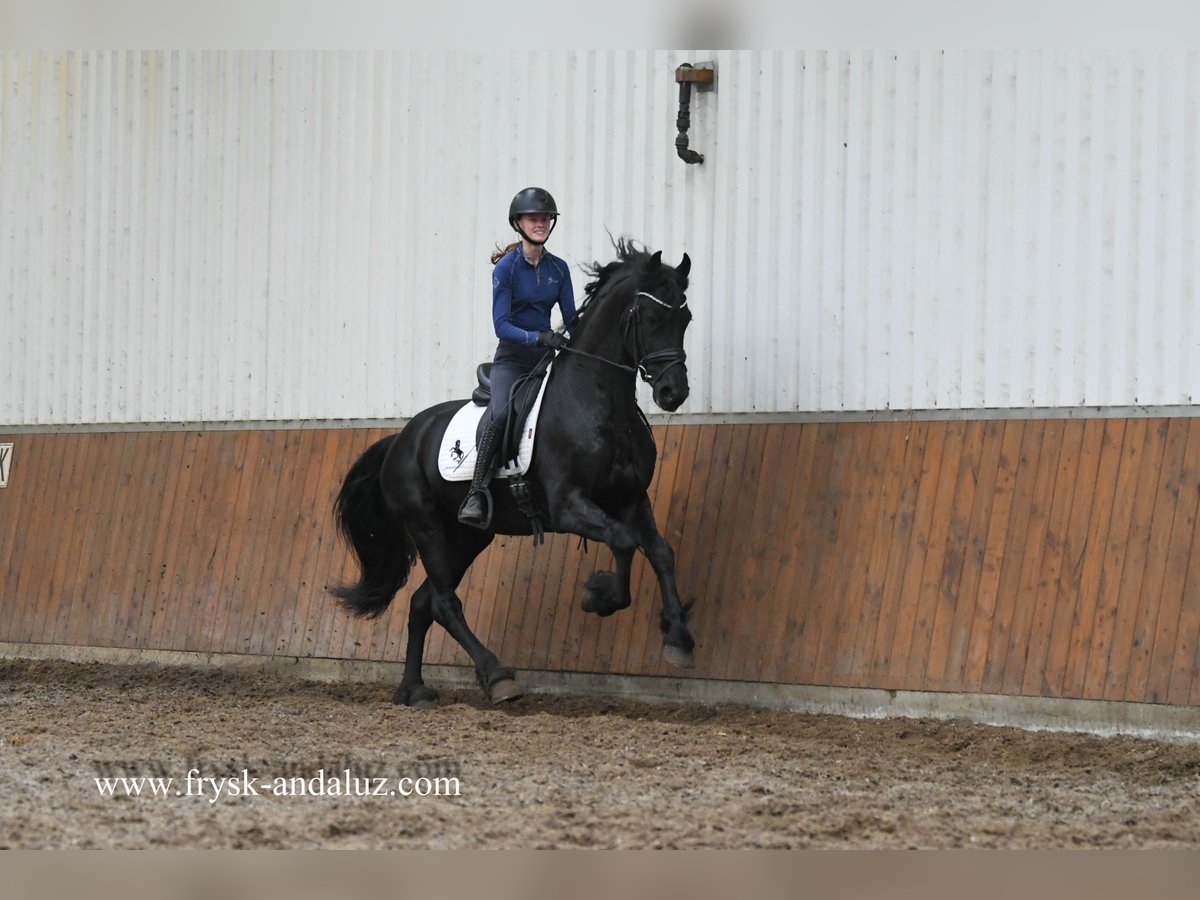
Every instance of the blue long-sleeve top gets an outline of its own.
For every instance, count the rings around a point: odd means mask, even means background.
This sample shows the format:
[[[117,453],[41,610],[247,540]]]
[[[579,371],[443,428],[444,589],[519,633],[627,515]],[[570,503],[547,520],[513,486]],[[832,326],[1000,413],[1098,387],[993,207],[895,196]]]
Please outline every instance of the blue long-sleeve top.
[[[551,311],[556,303],[559,307],[565,323],[571,322],[576,312],[571,277],[567,263],[544,249],[536,267],[526,260],[522,247],[518,245],[496,263],[493,273],[493,318],[496,335],[501,341],[527,347],[535,346],[538,333],[551,328]]]

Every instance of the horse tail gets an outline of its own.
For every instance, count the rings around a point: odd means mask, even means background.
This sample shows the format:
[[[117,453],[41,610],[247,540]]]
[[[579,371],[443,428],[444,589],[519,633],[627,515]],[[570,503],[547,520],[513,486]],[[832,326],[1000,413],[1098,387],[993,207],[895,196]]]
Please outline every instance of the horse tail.
[[[385,458],[396,435],[391,435],[375,443],[362,454],[349,471],[334,504],[334,512],[338,530],[358,560],[361,576],[357,583],[337,586],[329,589],[349,613],[359,617],[376,618],[386,610],[399,588],[405,585],[416,558],[416,548],[408,529],[387,508],[381,487],[380,478]]]

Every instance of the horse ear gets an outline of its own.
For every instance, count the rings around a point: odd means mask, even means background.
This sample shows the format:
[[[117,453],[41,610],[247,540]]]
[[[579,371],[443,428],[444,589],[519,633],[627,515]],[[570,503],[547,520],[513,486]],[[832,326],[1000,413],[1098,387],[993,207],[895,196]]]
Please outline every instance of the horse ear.
[[[662,250],[655,252],[645,264],[647,271],[656,271],[661,265]]]
[[[685,251],[681,263],[676,267],[675,272],[676,278],[681,286],[686,285],[687,279],[691,266],[691,259]]]

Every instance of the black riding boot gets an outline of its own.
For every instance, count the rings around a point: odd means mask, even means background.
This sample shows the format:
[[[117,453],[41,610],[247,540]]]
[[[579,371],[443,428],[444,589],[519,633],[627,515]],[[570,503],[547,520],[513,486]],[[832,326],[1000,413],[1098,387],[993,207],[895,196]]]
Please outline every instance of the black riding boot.
[[[486,530],[490,525],[492,514],[492,502],[488,487],[493,471],[492,462],[498,448],[498,443],[502,430],[494,421],[485,428],[480,439],[472,482],[469,491],[458,512],[458,522]]]

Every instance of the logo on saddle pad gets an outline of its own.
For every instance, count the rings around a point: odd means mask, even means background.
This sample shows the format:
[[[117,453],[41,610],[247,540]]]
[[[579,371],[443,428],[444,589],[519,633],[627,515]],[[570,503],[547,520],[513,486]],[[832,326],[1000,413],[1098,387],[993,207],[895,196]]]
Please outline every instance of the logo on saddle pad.
[[[449,423],[441,441],[438,460],[440,474],[446,481],[470,481],[473,475],[476,459],[476,434],[478,425],[487,408],[468,400],[455,414]],[[496,473],[496,477],[505,478],[526,473],[532,461],[537,422],[548,377],[543,379],[536,398],[523,425],[517,454],[515,458],[505,463]]]

